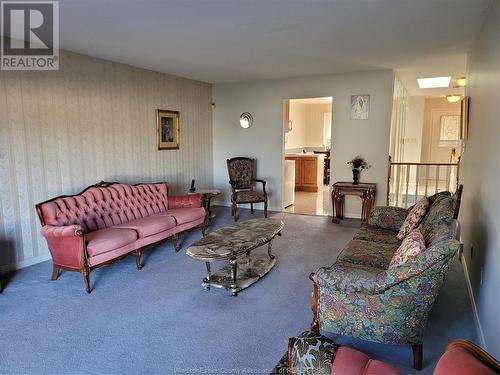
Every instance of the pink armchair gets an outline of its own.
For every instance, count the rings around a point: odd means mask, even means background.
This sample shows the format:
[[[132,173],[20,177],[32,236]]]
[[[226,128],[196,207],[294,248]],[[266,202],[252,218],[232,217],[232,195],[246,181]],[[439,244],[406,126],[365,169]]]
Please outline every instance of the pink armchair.
[[[338,346],[333,340],[310,331],[301,333],[299,336],[289,339],[288,350],[271,373],[275,375],[304,374],[359,375],[403,375],[400,371],[394,367],[381,361],[373,359],[358,350],[344,346]],[[449,343],[444,354],[440,358],[434,370],[433,375],[492,375],[500,373],[500,364],[494,357],[472,342],[459,339]]]
[[[79,194],[62,196],[54,198],[36,205],[36,209],[42,225],[41,234],[46,238],[53,262],[52,281],[57,279],[61,269],[81,272],[84,282],[85,289],[89,294],[91,290],[89,274],[92,269],[115,262],[131,254],[135,256],[137,269],[141,269],[141,253],[144,248],[169,238],[173,240],[175,251],[179,250],[177,243],[179,233],[196,227],[201,229],[204,236],[206,225],[206,211],[201,205],[201,196],[196,194],[177,197],[168,197],[168,185],[163,183],[128,185],[102,182],[88,187]]]

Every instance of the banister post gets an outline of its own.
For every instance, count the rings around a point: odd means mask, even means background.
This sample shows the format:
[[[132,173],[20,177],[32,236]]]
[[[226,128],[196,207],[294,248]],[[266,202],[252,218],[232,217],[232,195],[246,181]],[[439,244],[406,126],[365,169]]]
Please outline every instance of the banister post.
[[[390,155],[388,157],[388,168],[387,187],[387,192],[386,203],[387,207],[389,205],[390,197],[390,190],[391,172],[392,168],[391,167],[392,159]]]

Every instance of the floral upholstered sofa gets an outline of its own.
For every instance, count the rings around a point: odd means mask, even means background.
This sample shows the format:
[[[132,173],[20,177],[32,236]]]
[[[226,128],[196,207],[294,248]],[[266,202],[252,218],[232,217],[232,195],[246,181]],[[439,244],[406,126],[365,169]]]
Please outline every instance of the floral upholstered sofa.
[[[205,230],[205,210],[201,205],[201,198],[199,194],[169,197],[167,183],[142,184],[132,185],[102,182],[88,187],[80,193],[75,195],[57,197],[36,205],[36,209],[41,223],[41,234],[46,238],[53,262],[52,280],[57,279],[61,269],[81,272],[84,281],[85,291],[91,293],[89,274],[92,269],[114,262],[130,254],[135,255],[137,268],[141,269],[141,250],[145,247],[169,238],[173,239],[175,250],[179,250],[176,242],[179,233],[197,227],[201,228],[203,235]]]
[[[458,240],[458,223],[454,218],[460,202],[445,191],[429,197],[429,207],[421,222],[426,246],[425,251],[400,265],[389,267],[393,255],[401,243],[396,236],[409,211],[407,209],[392,207],[375,207],[372,211],[367,225],[363,225],[341,253],[334,265],[320,269],[310,277],[314,284],[312,307],[314,316],[311,328],[315,333],[321,330],[331,333],[355,337],[370,341],[402,345],[412,345],[415,368],[421,368],[423,335],[428,316],[441,286],[451,261],[461,246]]]

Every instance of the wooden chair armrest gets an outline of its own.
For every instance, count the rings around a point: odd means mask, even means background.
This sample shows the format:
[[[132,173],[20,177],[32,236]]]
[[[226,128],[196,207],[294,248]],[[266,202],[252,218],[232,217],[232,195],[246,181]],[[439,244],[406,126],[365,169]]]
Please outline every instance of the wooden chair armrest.
[[[484,364],[490,368],[495,372],[500,373],[500,363],[496,359],[483,349],[477,345],[470,341],[462,339],[457,339],[449,343],[446,349],[448,351],[458,347],[458,348],[462,348],[466,350]]]
[[[263,188],[263,192],[267,197],[266,186],[266,181],[261,179],[253,179],[254,182],[258,182],[262,183]]]

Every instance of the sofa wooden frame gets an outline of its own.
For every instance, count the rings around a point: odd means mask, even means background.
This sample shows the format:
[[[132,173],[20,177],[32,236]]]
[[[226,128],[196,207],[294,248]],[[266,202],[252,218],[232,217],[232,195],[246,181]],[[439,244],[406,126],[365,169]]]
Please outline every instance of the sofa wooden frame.
[[[81,256],[80,261],[80,268],[74,268],[65,266],[58,264],[52,260],[53,266],[51,280],[57,280],[61,270],[76,272],[80,272],[82,276],[84,284],[84,288],[87,293],[91,293],[90,280],[90,272],[95,269],[116,263],[130,255],[135,257],[136,266],[138,270],[142,270],[141,256],[144,249],[152,247],[171,239],[176,253],[181,249],[178,245],[179,232],[173,235],[157,242],[147,245],[142,248],[130,251],[130,252],[113,259],[94,266],[88,265],[88,256],[86,247],[85,234],[82,230],[76,230],[75,235],[81,238],[82,247],[80,251]],[[36,211],[39,219],[42,226],[46,225],[42,214],[41,207],[45,204],[61,198],[68,198],[81,195],[91,188],[106,188],[116,184],[120,184],[120,182],[110,182],[102,181],[98,183],[87,187],[79,193],[70,195],[61,195],[42,202],[35,205]],[[203,236],[205,236],[207,225],[207,216],[205,213],[205,221],[196,227],[201,230]],[[157,182],[155,183],[137,183],[132,186],[138,186],[146,184],[163,184],[167,185],[167,195],[168,193],[168,186],[166,182]],[[190,228],[188,231],[195,228]]]

